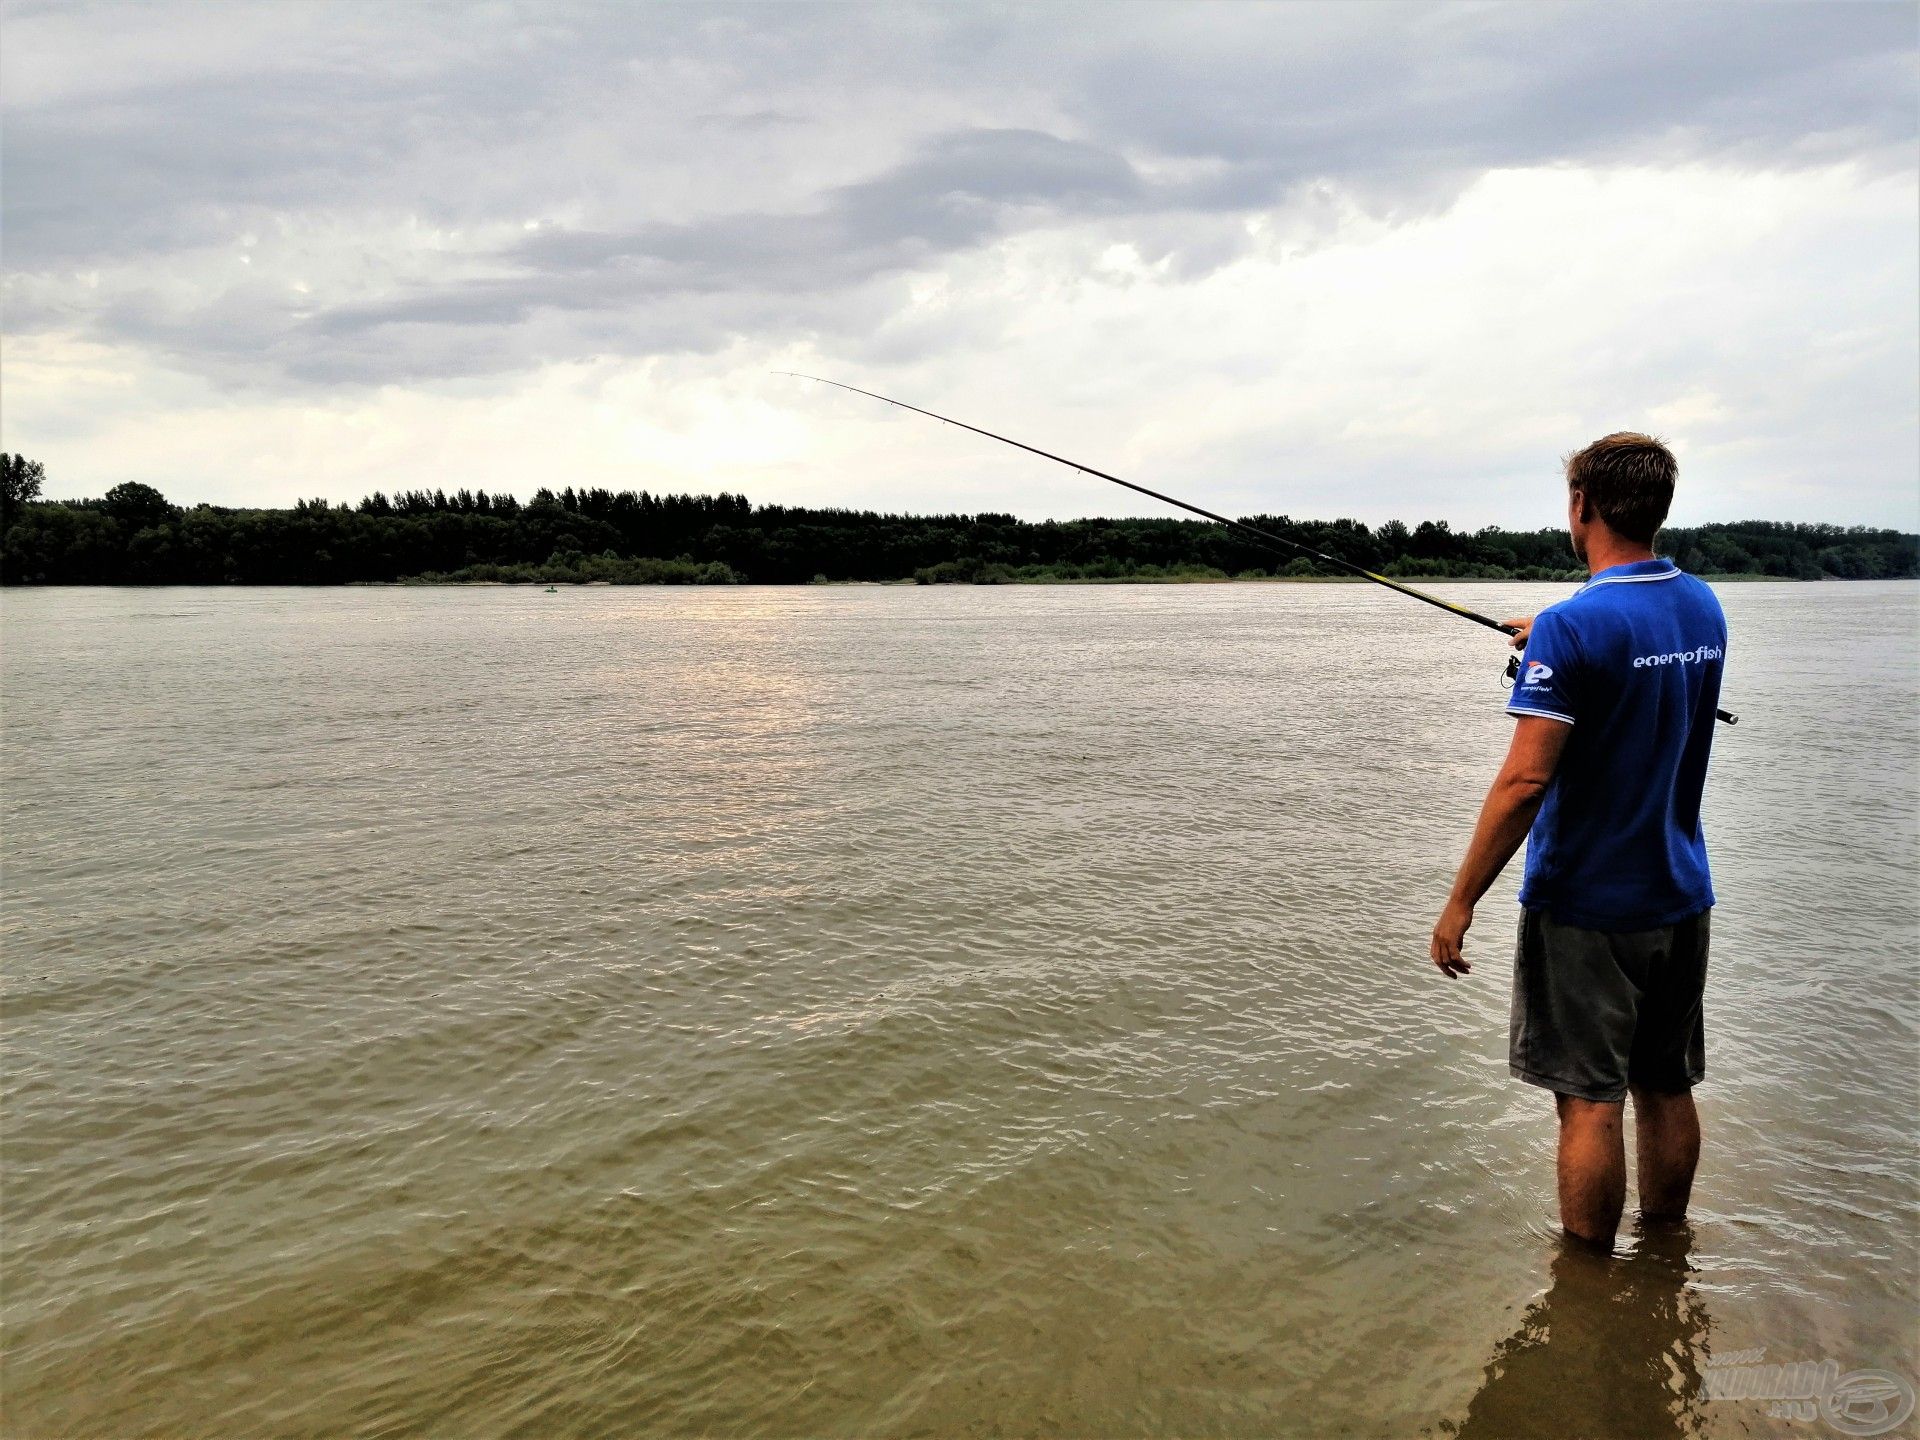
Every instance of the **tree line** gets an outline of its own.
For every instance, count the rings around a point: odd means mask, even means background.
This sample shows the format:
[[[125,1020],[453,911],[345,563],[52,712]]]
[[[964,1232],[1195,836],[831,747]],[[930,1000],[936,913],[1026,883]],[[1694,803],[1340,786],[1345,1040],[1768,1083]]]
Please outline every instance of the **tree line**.
[[[0,455],[0,578],[10,584],[325,584],[404,581],[683,583],[802,583],[814,580],[961,582],[1194,579],[1314,575],[1326,569],[1210,523],[1164,517],[1025,522],[1005,513],[917,515],[752,504],[742,494],[669,495],[590,488],[539,489],[530,500],[469,489],[373,493],[354,506],[312,498],[287,509],[174,505],[153,487],[129,481],[91,499],[43,500],[43,468],[17,455]],[[1255,515],[1248,522],[1329,554],[1396,577],[1579,580],[1564,531],[1453,530],[1447,522],[1298,521],[1283,515]],[[1668,529],[1659,547],[1694,574],[1805,579],[1920,578],[1920,536],[1885,529],[1754,521]]]

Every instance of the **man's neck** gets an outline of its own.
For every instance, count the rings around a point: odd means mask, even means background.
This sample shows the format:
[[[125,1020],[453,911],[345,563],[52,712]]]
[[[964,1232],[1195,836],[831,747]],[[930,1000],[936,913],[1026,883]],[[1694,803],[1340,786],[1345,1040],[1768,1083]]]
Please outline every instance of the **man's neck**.
[[[1657,558],[1650,546],[1625,539],[1616,534],[1590,534],[1587,543],[1587,559],[1590,575],[1597,575],[1602,571],[1616,566],[1653,560]]]

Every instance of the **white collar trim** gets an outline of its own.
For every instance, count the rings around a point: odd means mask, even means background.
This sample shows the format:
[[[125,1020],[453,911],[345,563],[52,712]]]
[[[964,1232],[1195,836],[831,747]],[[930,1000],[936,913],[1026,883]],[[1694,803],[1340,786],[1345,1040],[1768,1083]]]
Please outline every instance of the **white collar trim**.
[[[1661,581],[1677,578],[1682,572],[1676,566],[1663,572],[1649,574],[1606,576],[1591,578],[1583,588],[1590,588],[1596,585],[1612,583],[1631,583]]]

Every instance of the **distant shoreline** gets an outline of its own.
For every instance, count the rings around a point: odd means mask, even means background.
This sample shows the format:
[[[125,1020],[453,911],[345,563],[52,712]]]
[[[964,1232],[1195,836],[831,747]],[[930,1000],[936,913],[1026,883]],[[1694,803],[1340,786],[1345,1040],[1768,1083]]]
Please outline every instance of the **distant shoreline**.
[[[958,581],[920,582],[912,579],[876,580],[819,580],[773,584],[769,588],[796,589],[833,588],[964,588],[1147,585],[1295,584],[1312,585],[1365,585],[1376,583],[1357,576],[1220,576],[1182,575],[1151,577],[1100,577],[1012,579],[975,582]],[[688,588],[733,589],[764,582],[683,582],[588,580],[425,579],[408,577],[395,580],[345,582],[345,588],[506,588],[535,590],[597,588]],[[1580,584],[1582,578],[1530,579],[1507,577],[1419,577],[1388,577],[1412,585]],[[1805,581],[1792,577],[1744,574],[1726,575],[1706,574],[1695,577],[1711,583],[1772,584],[1866,583],[1831,577]],[[236,584],[233,588],[262,588]]]
[[[123,589],[153,591],[184,589],[257,590],[268,589],[509,589],[533,592],[603,588],[695,589],[727,590],[766,588],[793,590],[844,588],[974,589],[1003,587],[1144,586],[1246,584],[1274,585],[1366,585],[1374,582],[1350,576],[1138,576],[924,583],[911,579],[877,580],[816,580],[803,582],[731,581],[500,580],[496,579],[403,578],[391,580],[314,581],[38,582],[0,584],[0,593],[11,591]],[[1440,585],[1578,585],[1586,578],[1460,577],[1388,577],[1420,589]],[[1829,576],[1815,580],[1763,575],[1718,575],[1709,573],[1695,577],[1714,584],[1920,583],[1920,577],[1876,577],[1855,581]]]
[[[1584,582],[1564,528],[1453,530],[1446,521],[1368,525],[1352,519],[1296,520],[1284,515],[1250,515],[1251,535],[1197,519],[1139,517],[1025,521],[1009,514],[903,514],[751,504],[743,494],[655,495],[643,491],[541,490],[524,503],[512,494],[422,491],[370,495],[355,506],[304,500],[290,510],[175,505],[149,486],[125,481],[97,499],[55,501],[15,495],[0,509],[0,583],[146,585],[437,583],[580,584],[1197,584],[1260,580],[1361,583],[1334,572],[1348,566],[1404,582]],[[1658,546],[1687,572],[1716,580],[1920,578],[1920,535],[1871,527],[1756,520],[1667,527]]]

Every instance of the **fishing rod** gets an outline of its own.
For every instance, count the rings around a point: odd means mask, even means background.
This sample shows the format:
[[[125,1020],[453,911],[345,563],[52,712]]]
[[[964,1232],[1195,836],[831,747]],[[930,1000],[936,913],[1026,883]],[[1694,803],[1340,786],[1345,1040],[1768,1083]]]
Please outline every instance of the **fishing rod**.
[[[1372,571],[1357,564],[1236,519],[1215,512],[1018,440],[862,388],[800,372],[775,371],[771,373],[806,379],[852,392],[931,418],[1020,449],[1108,481],[1257,538],[1271,546],[1277,546],[1380,585],[1509,636],[1519,635],[1521,629]],[[1737,723],[1737,717],[1724,710],[1716,711],[1717,718],[1729,724]],[[1517,675],[1518,656],[1509,657],[1507,678]]]

